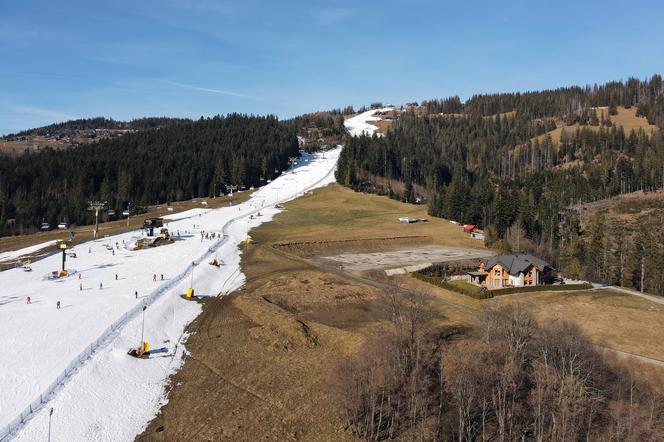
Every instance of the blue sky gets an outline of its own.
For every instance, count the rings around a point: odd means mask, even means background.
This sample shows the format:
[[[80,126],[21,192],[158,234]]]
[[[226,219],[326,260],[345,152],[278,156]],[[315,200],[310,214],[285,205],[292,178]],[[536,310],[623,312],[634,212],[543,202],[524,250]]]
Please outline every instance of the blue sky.
[[[311,1],[115,0],[107,2],[73,1],[0,0],[0,134],[77,117],[105,116],[120,119],[154,116],[199,117],[231,112],[262,114],[273,113],[283,118],[316,110],[381,101],[395,103],[458,94],[464,99],[475,93],[538,89],[664,74],[664,4],[652,1],[558,1],[554,2],[512,1]]]

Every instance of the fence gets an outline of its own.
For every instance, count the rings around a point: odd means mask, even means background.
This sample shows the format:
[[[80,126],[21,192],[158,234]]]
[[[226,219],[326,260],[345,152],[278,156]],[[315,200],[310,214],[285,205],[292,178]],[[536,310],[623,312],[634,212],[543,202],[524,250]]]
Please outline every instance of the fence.
[[[244,218],[261,210],[257,209],[228,220],[222,227],[223,236],[196,259],[182,272],[161,285],[144,298],[144,303],[138,304],[125,313],[102,332],[100,336],[76,357],[70,363],[51,385],[47,388],[34,400],[14,419],[0,429],[0,441],[8,440],[10,436],[23,426],[32,415],[41,409],[50,399],[55,392],[64,385],[73,374],[96,352],[107,345],[112,337],[116,335],[123,326],[142,312],[143,305],[150,305],[183,280],[188,275],[192,268],[198,265],[225,243],[229,238],[227,233],[230,225],[239,219]],[[234,271],[228,278],[237,276]]]
[[[235,221],[242,219],[266,209],[267,208],[257,208],[228,220],[222,227],[223,236],[196,259],[182,272],[150,293],[143,303],[137,305],[125,313],[105,330],[98,338],[76,357],[72,360],[66,369],[57,377],[55,381],[34,400],[15,418],[0,429],[0,442],[8,440],[10,436],[18,430],[38,411],[46,404],[57,390],[61,388],[76,371],[94,354],[109,343],[111,337],[115,336],[124,325],[141,313],[143,305],[150,305],[176,285],[180,283],[189,273],[192,268],[198,265],[228,240],[228,229]],[[316,187],[330,176],[336,168],[336,164],[320,179],[302,190],[305,192]],[[296,188],[296,194],[288,196],[275,203],[281,203],[296,197],[299,193]],[[230,275],[224,282],[224,287],[229,280],[235,278],[239,273],[239,269]],[[197,215],[176,220],[179,221],[193,217]]]

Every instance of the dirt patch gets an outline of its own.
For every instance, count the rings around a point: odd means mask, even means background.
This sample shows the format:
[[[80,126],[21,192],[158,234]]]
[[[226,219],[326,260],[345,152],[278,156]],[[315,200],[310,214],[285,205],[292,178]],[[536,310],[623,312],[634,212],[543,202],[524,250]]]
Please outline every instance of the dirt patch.
[[[431,245],[426,246],[403,249],[366,253],[347,253],[331,256],[324,256],[316,259],[324,261],[356,271],[363,271],[375,269],[387,269],[436,263],[466,260],[490,256],[491,252],[474,249],[464,249]]]

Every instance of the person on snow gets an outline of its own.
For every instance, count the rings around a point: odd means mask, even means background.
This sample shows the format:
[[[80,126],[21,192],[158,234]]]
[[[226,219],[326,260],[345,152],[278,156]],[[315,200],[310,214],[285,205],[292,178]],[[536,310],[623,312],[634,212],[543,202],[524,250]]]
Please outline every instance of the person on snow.
[[[115,249],[112,250],[112,254],[114,257],[115,251]]]
[[[27,304],[31,304],[31,298],[29,295],[27,298]]]
[[[56,309],[61,309],[61,305],[60,301],[57,301],[56,304]]]
[[[102,290],[103,289],[103,285],[101,281],[99,284],[99,290]]]
[[[118,274],[115,274],[115,279],[117,282],[118,278]]]
[[[80,272],[78,275],[78,276],[79,281],[82,277]]]
[[[79,291],[82,291],[82,283],[80,283],[79,286]]]
[[[155,272],[153,275],[153,282],[157,282],[156,281],[157,276]]]
[[[138,293],[139,292],[135,291],[135,299],[139,298],[138,297]]]
[[[160,274],[161,281],[165,280],[164,279],[164,275],[162,274]]]

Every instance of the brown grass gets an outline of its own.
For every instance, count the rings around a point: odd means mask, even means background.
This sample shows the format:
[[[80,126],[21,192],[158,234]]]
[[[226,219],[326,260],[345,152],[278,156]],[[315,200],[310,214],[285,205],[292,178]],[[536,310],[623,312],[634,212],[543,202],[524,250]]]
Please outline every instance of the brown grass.
[[[657,126],[649,124],[645,117],[637,117],[635,106],[628,109],[622,107],[617,107],[618,114],[609,117],[614,126],[622,126],[627,136],[632,130],[636,131],[642,129],[649,135],[658,130]],[[599,126],[580,126],[579,124],[565,125],[560,121],[557,128],[544,134],[533,138],[531,141],[539,140],[541,144],[547,135],[551,137],[552,141],[557,146],[560,142],[560,138],[563,130],[572,135],[578,128],[589,128],[593,130],[599,130]],[[608,112],[608,110],[597,110],[598,117],[601,121],[602,112]]]
[[[635,296],[612,290],[591,290],[575,292],[553,292],[533,293],[526,295],[509,295],[492,299],[490,303],[522,302],[531,309],[539,320],[570,320],[579,325],[595,344],[664,361],[664,348],[660,345],[664,338],[664,305],[657,304]]]
[[[192,333],[187,345],[190,354],[182,370],[173,377],[168,402],[139,439],[164,441],[169,440],[355,440],[343,427],[339,409],[335,407],[327,382],[339,357],[356,351],[368,336],[383,332],[389,321],[382,281],[368,281],[362,277],[322,267],[271,245],[277,242],[287,242],[403,234],[421,234],[447,245],[467,245],[468,240],[460,229],[442,220],[433,220],[430,224],[400,225],[394,217],[405,213],[422,214],[423,208],[407,205],[374,195],[362,195],[333,185],[291,203],[274,220],[252,231],[252,235],[258,242],[243,249],[242,267],[247,279],[246,287],[232,296],[207,301],[202,315],[187,329]],[[664,337],[664,307],[621,293],[609,291],[547,292],[504,296],[487,301],[481,301],[425,284],[408,276],[400,276],[390,280],[407,288],[426,290],[430,295],[428,306],[436,326],[465,329],[476,321],[482,307],[520,301],[529,307],[540,321],[572,319],[598,344],[663,360],[664,353],[657,345]],[[656,380],[664,378],[664,369],[648,366],[648,379]],[[635,373],[640,373],[640,363],[628,361]]]
[[[427,236],[431,238],[431,243],[449,246],[484,249],[483,242],[471,239],[461,228],[444,219],[428,216],[426,206],[406,204],[378,195],[358,193],[335,184],[329,186],[318,190],[288,204],[286,212],[280,214],[270,223],[264,225],[255,231],[255,239],[263,242],[271,239],[276,242],[333,240],[342,239],[359,239],[416,236]],[[398,222],[399,217],[427,218],[428,222],[408,224]]]

